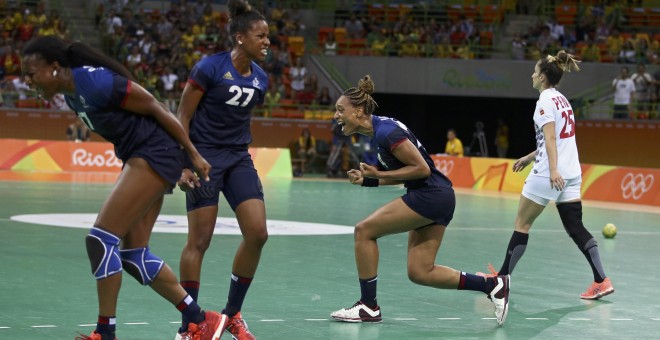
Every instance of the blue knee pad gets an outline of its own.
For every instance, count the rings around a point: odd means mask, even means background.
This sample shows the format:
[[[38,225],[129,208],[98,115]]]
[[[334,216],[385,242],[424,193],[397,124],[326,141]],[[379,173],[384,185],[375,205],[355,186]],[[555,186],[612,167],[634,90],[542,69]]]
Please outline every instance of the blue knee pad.
[[[114,235],[97,227],[93,227],[90,231],[86,238],[86,246],[91,265],[91,270],[96,279],[99,280],[121,272],[122,270],[122,265],[119,253],[119,249],[120,238]]]
[[[165,262],[150,252],[148,247],[145,248],[125,249],[120,250],[121,262],[127,272],[143,285],[147,285],[151,284],[162,268]]]

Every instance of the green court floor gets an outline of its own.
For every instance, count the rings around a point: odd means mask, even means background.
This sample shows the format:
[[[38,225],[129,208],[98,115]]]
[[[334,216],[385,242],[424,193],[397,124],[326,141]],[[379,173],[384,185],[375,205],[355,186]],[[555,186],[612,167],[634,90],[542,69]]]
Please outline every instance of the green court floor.
[[[491,303],[480,293],[420,287],[408,281],[406,271],[407,235],[394,235],[380,239],[379,300],[385,321],[381,324],[344,324],[328,320],[330,311],[353,304],[359,297],[350,226],[384,203],[403,193],[400,187],[360,188],[341,181],[309,180],[264,181],[269,220],[323,223],[346,226],[346,233],[337,235],[277,235],[274,229],[265,249],[260,267],[243,307],[243,314],[258,339],[656,339],[660,331],[660,299],[658,277],[660,254],[658,250],[660,209],[648,209],[644,212],[621,205],[602,207],[585,204],[585,223],[598,240],[603,264],[617,291],[600,301],[582,301],[578,295],[593,281],[587,262],[564,231],[555,208],[551,204],[532,229],[528,248],[512,279],[510,312],[504,327],[496,326]],[[109,185],[30,182],[0,182],[0,339],[73,339],[77,332],[90,333],[96,320],[96,299],[95,284],[90,272],[84,244],[87,229],[65,228],[14,221],[11,216],[31,214],[96,214],[110,189]],[[499,267],[510,236],[517,206],[516,196],[484,195],[460,191],[454,219],[447,232],[436,262],[467,272],[485,271],[488,261]],[[178,311],[148,288],[141,286],[125,274],[118,311],[118,339],[173,339],[179,318]],[[232,259],[241,236],[216,234],[204,264],[200,303],[206,309],[221,310],[226,300]],[[179,255],[185,239],[182,233],[154,233],[151,244],[152,250],[177,271]],[[167,197],[162,214],[184,216],[184,195],[178,192]],[[608,221],[618,225],[619,233],[615,239],[605,240],[599,231]],[[221,217],[233,217],[231,211],[224,202],[221,207]]]

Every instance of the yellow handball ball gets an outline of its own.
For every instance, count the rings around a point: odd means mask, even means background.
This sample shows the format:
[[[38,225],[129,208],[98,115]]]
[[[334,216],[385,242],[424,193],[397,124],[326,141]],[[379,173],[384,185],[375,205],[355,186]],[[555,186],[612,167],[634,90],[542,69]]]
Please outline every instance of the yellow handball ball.
[[[603,236],[606,238],[610,239],[615,237],[617,233],[617,228],[614,224],[610,223],[608,223],[603,227],[602,232]]]

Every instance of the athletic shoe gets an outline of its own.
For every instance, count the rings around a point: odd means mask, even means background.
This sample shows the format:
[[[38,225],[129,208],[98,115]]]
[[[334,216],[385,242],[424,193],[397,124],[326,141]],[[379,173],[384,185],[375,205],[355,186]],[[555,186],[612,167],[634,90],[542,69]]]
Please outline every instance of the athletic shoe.
[[[494,268],[490,262],[488,265],[488,270],[490,273],[491,274],[487,274],[482,272],[477,272],[476,275],[484,277],[497,277],[498,275],[498,273]]]
[[[230,318],[228,324],[226,328],[227,332],[229,332],[235,340],[256,340],[256,338],[249,330],[247,324],[239,312],[237,314]]]
[[[595,300],[612,293],[616,290],[613,287],[609,278],[605,278],[603,282],[600,283],[594,282],[591,285],[584,293],[580,294],[581,299]]]
[[[205,311],[205,320],[204,320],[198,324],[190,323],[188,327],[188,331],[180,334],[181,340],[218,340],[220,337],[226,326],[228,319],[226,315],[222,315],[213,311]]]
[[[496,285],[487,297],[495,304],[495,313],[497,322],[499,326],[503,325],[506,319],[508,312],[509,299],[509,295],[510,275],[502,275],[494,278]]]
[[[355,323],[366,322],[374,323],[378,323],[382,322],[382,318],[381,311],[379,306],[373,309],[367,306],[360,301],[357,301],[352,307],[348,308],[344,308],[334,312],[330,314],[333,319],[338,321]]]
[[[175,336],[175,340],[182,340],[182,333],[178,333],[178,331]]]
[[[88,336],[78,332],[79,336],[76,336],[74,340],[102,340],[102,335],[96,332],[96,330],[95,330]],[[115,340],[117,340],[116,337]]]

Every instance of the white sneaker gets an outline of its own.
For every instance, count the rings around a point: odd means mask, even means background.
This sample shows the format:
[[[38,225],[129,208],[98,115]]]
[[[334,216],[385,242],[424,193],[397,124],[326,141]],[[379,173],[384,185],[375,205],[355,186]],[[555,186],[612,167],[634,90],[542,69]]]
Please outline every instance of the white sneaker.
[[[175,340],[182,340],[182,336],[181,334],[177,332],[175,338]]]
[[[503,325],[506,319],[508,312],[510,279],[510,275],[502,275],[494,278],[496,283],[495,287],[488,296],[495,306],[495,313],[497,322],[499,326]]]
[[[361,301],[357,301],[352,307],[348,308],[344,308],[337,311],[331,313],[330,316],[335,320],[345,322],[358,323],[362,322],[377,323],[381,323],[382,319],[380,307],[378,305],[374,310],[365,305]]]

